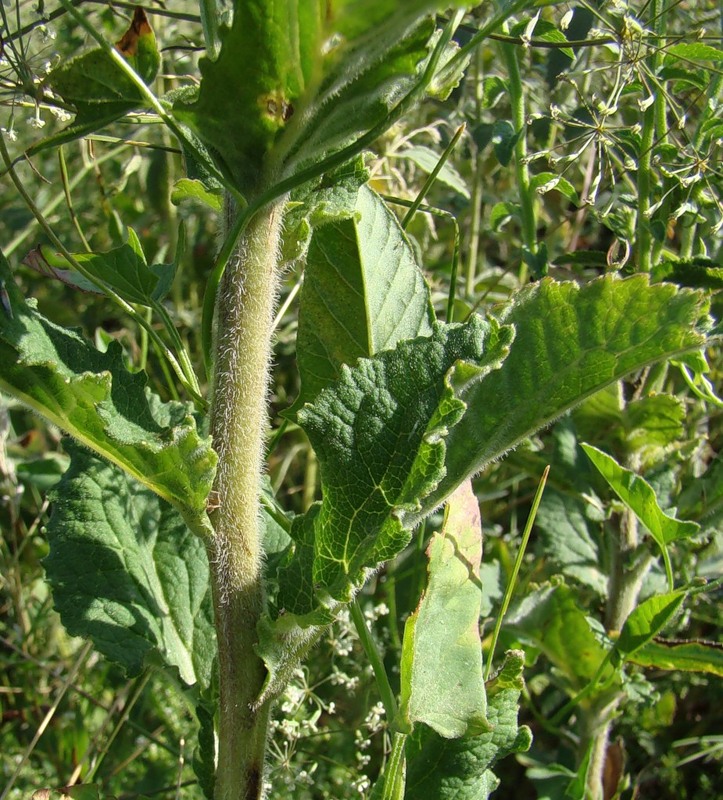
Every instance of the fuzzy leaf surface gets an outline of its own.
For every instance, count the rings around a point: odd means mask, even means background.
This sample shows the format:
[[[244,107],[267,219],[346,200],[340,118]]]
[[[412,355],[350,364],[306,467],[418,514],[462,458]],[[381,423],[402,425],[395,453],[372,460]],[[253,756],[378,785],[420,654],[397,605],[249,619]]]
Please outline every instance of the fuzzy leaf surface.
[[[352,218],[324,225],[315,230],[307,255],[304,282],[301,294],[297,353],[302,388],[296,407],[313,400],[323,388],[339,378],[343,364],[353,365],[360,358],[372,356],[384,350],[392,349],[402,340],[431,334],[433,318],[429,290],[406,237],[397,219],[378,195],[365,185],[359,189]]]
[[[96,350],[77,332],[59,327],[44,317],[25,301],[13,280],[7,261],[0,253],[0,277],[4,282],[10,310],[0,314],[0,389],[15,397],[70,435],[120,467],[185,514],[196,516],[203,513],[215,472],[216,458],[209,438],[199,435],[189,404],[174,402],[162,403],[146,390],[146,377],[141,373],[131,373],[124,367],[121,347],[113,343],[104,354]]]
[[[532,738],[529,728],[518,726],[519,699],[523,686],[524,654],[520,651],[509,651],[499,674],[487,684],[487,717],[492,727],[479,735],[460,739],[446,739],[424,726],[419,726],[407,741],[406,752],[407,758],[406,799],[413,800],[417,798],[433,798],[437,800],[486,800],[500,783],[491,769],[496,762],[508,755],[529,750]]]
[[[393,350],[380,353],[372,359],[361,359],[354,368],[343,366],[340,380],[323,390],[314,402],[300,410],[298,417],[318,456],[324,500],[314,509],[313,534],[306,537],[313,549],[313,587],[327,591],[336,600],[348,600],[356,587],[362,583],[366,571],[397,554],[411,538],[407,518],[436,485],[444,472],[445,438],[464,412],[465,404],[458,398],[463,389],[500,365],[507,352],[513,333],[511,329],[476,317],[464,325],[435,325],[432,337],[403,341]]]
[[[515,340],[502,368],[491,373],[462,396],[468,409],[460,423],[449,432],[446,474],[424,505],[425,510],[436,508],[461,480],[475,473],[599,389],[640,368],[704,346],[707,339],[700,323],[707,320],[708,303],[702,293],[663,285],[650,286],[645,275],[622,280],[609,275],[580,286],[569,282],[559,283],[546,278],[524,290],[499,315],[500,322],[515,325]]]
[[[51,550],[44,563],[56,607],[69,634],[90,638],[101,653],[124,668],[131,675],[137,675],[148,663],[176,667],[185,684],[208,684],[215,652],[215,640],[208,560],[202,540],[190,531],[176,509],[118,469],[71,442],[71,467],[53,492],[53,509],[47,530]]]
[[[482,551],[482,533],[479,505],[469,480],[463,483],[449,499],[442,533],[434,535],[427,550],[429,562],[427,587],[418,607],[405,624],[401,664],[401,693],[399,714],[410,730],[414,722],[423,722],[446,739],[473,736],[489,729],[487,719],[479,622],[482,597],[479,574]]]

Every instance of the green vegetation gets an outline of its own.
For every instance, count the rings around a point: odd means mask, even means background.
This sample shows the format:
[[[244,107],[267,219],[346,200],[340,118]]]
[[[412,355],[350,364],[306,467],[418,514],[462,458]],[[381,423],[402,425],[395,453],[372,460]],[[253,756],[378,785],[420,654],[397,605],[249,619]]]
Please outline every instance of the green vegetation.
[[[722,791],[720,620],[723,476],[720,383],[723,187],[720,173],[723,16],[712,0],[668,5],[404,0],[208,0],[150,8],[72,3],[33,6],[0,4],[0,395],[3,653],[0,798],[175,797],[256,800],[261,797],[477,800],[488,798],[718,798]]]

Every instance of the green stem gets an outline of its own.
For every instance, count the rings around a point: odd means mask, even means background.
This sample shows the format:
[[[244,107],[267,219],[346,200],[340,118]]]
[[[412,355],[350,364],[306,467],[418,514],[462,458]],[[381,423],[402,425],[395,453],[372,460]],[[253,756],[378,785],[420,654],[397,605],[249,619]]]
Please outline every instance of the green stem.
[[[535,494],[523,534],[521,543],[496,621],[491,644],[484,672],[485,682],[490,678],[494,652],[501,628],[502,622],[510,603],[516,584],[522,562],[529,540],[534,522],[550,470],[549,464],[544,470]]]
[[[466,124],[462,123],[457,129],[454,135],[438,160],[434,168],[427,178],[423,186],[404,217],[401,223],[401,227],[405,230],[420,207],[447,160],[466,128]]]
[[[656,128],[661,122],[660,118],[665,112],[665,99],[660,87],[656,87],[652,81],[649,90],[653,95],[652,101],[643,112],[641,145],[637,179],[638,208],[636,226],[637,271],[649,273],[653,265],[653,240],[650,222],[652,199],[652,160],[655,141]],[[661,20],[661,0],[652,0],[650,12],[654,20]],[[656,49],[651,57],[652,74],[656,77],[661,58],[660,51]]]
[[[507,67],[509,92],[512,111],[512,123],[517,139],[514,150],[515,170],[520,206],[522,242],[522,259],[519,276],[521,285],[527,281],[528,265],[537,263],[538,246],[537,246],[535,198],[530,186],[530,177],[527,159],[527,143],[526,139],[527,119],[524,91],[515,46],[506,43],[499,46]]]
[[[283,203],[279,202],[259,211],[249,223],[229,261],[218,293],[211,419],[211,433],[219,461],[215,487],[221,504],[213,516],[214,533],[209,544],[219,656],[219,747],[215,794],[216,800],[258,800],[262,795],[264,759],[270,704],[252,708],[267,676],[263,661],[253,653],[257,640],[256,627],[264,608],[259,487],[267,426],[267,397],[273,316],[278,280],[277,262]],[[238,213],[231,198],[227,197],[225,227],[233,226]]]
[[[371,664],[384,708],[388,722],[392,723],[397,713],[397,706],[396,699],[387,675],[381,655],[372,637],[360,606],[358,600],[354,599],[350,604],[351,616],[366,655]]]

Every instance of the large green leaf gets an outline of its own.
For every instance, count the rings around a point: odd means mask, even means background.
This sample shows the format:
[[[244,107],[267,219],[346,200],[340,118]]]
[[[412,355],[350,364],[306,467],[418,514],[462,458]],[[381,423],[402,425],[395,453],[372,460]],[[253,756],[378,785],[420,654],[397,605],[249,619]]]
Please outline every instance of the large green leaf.
[[[407,517],[416,511],[444,474],[445,438],[466,409],[459,393],[502,363],[512,338],[512,329],[474,317],[465,325],[435,325],[432,337],[400,342],[395,350],[384,351],[372,359],[361,359],[354,368],[343,367],[341,380],[323,390],[312,404],[307,404],[297,415],[317,454],[320,464],[323,500],[313,513],[313,586],[339,600],[348,600],[364,579],[367,571],[397,554],[410,539]]]
[[[99,651],[135,675],[146,665],[159,663],[176,668],[184,683],[207,685],[216,651],[207,556],[202,540],[190,531],[174,508],[114,466],[98,459],[86,450],[68,442],[72,465],[53,492],[53,509],[47,529],[51,552],[44,562],[56,606],[69,633],[91,639]]]
[[[359,191],[352,218],[324,225],[315,230],[307,256],[303,288],[301,293],[297,347],[302,389],[296,407],[313,400],[323,388],[339,378],[343,364],[352,365],[359,359],[393,348],[402,340],[431,334],[432,312],[428,288],[409,244],[396,218],[377,194],[364,185]]]
[[[200,65],[202,80],[196,101],[176,104],[175,112],[179,120],[191,126],[214,152],[220,167],[242,191],[253,191],[264,171],[267,153],[274,147],[273,175],[288,174],[339,149],[384,120],[389,111],[413,85],[419,63],[426,57],[430,28],[419,35],[419,25],[434,11],[450,6],[438,0],[407,0],[403,5],[393,0],[243,0],[236,0],[232,26],[220,31],[221,48],[217,60],[203,59]]]
[[[482,596],[479,573],[482,550],[482,533],[479,506],[469,481],[465,481],[450,498],[442,532],[434,535],[428,547],[429,567],[428,585],[417,610],[406,620],[401,665],[401,695],[398,725],[402,723],[411,731],[414,722],[423,722],[447,739],[475,735],[488,730],[479,622]]]
[[[469,410],[451,432],[447,444],[446,475],[425,503],[418,519],[440,504],[461,480],[475,473],[594,392],[629,373],[650,364],[704,346],[707,339],[701,327],[707,320],[707,301],[702,293],[663,285],[650,286],[645,275],[622,280],[614,276],[606,276],[581,286],[573,283],[558,283],[546,278],[524,290],[498,315],[501,322],[515,325],[515,340],[504,366],[470,388],[462,397]]]
[[[93,348],[78,332],[64,329],[50,322],[25,301],[13,280],[8,263],[0,253],[0,273],[9,305],[0,315],[0,389],[14,396],[63,430],[122,468],[160,496],[177,507],[184,516],[196,518],[203,513],[214,476],[216,460],[209,438],[199,436],[189,403],[162,403],[146,389],[146,376],[141,373],[131,373],[124,367],[121,347],[114,343],[104,354]]]
[[[611,456],[588,444],[582,444],[583,449],[602,476],[625,504],[630,508],[649,531],[662,550],[666,545],[679,539],[689,538],[699,530],[700,526],[696,522],[679,520],[664,513],[658,504],[654,490],[645,479],[618,464]]]
[[[532,739],[529,727],[518,727],[519,698],[523,688],[524,654],[520,651],[509,651],[499,674],[487,684],[488,707],[486,713],[492,729],[475,736],[458,739],[446,739],[422,725],[407,739],[406,750],[407,759],[406,798],[413,800],[420,798],[439,800],[486,800],[499,784],[499,780],[492,771],[494,764],[507,755],[528,750]]]

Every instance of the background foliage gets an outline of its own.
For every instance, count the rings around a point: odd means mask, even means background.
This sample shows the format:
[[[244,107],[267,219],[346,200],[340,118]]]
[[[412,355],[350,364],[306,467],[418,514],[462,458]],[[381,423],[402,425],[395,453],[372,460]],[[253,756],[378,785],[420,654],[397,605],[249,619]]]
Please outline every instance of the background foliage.
[[[430,302],[439,316],[463,320],[472,308],[486,311],[544,272],[582,282],[607,271],[647,270],[655,280],[715,290],[721,287],[723,186],[721,179],[721,13],[716,3],[572,3],[521,8],[497,34],[474,50],[464,79],[445,101],[433,96],[375,143],[366,161],[373,187],[397,210],[431,287]],[[580,445],[584,441],[614,456],[621,465],[646,479],[662,511],[700,525],[679,536],[661,529],[647,550],[640,600],[667,593],[666,563],[678,582],[717,578],[721,570],[723,483],[721,404],[700,377],[700,364],[655,367],[606,389],[484,471],[474,482],[484,531],[482,620],[488,633],[495,623],[536,484],[546,464],[551,472],[497,651],[521,646],[527,659],[521,721],[533,728],[533,748],[497,764],[498,798],[581,796],[578,768],[586,734],[579,722],[610,700],[603,686],[577,714],[565,704],[590,681],[608,645],[610,575],[615,574],[615,542],[632,520],[633,502],[619,491],[625,475],[596,470]],[[42,573],[47,553],[48,495],[69,462],[58,432],[6,398],[0,413],[2,506],[2,720],[0,757],[9,798],[42,787],[97,780],[108,794],[202,796],[191,768],[198,723],[167,675],[152,669],[129,681],[97,652],[63,632]],[[186,182],[177,145],[149,114],[134,113],[86,140],[41,151],[17,167],[34,201],[71,251],[119,249],[130,225],[137,233],[149,264],[173,263],[181,240],[186,244],[166,306],[197,364],[201,364],[201,297],[215,250],[217,198]],[[619,694],[608,764],[625,797],[716,798],[722,794],[720,594],[692,595],[650,648],[617,650],[628,663],[614,688]],[[274,724],[269,780],[280,797],[309,798],[364,797],[388,756],[391,736],[354,624],[344,615],[293,678]],[[66,125],[70,115],[37,99],[51,69],[86,45],[85,35],[58,7],[2,4],[1,127],[12,157]],[[102,351],[119,342],[118,358],[149,373],[152,386],[164,399],[179,399],[175,382],[142,329],[102,300],[30,271],[20,263],[44,237],[5,174],[0,195],[0,241],[26,294],[58,325],[80,325]],[[415,533],[413,544],[371,581],[360,603],[396,682],[404,621],[417,606],[428,568],[424,551],[442,519],[431,517]],[[163,52],[157,94],[185,87],[196,73],[202,34],[196,6],[179,2],[147,10]],[[290,253],[278,318],[272,405],[275,430],[300,391],[315,394],[320,387],[299,386],[295,338],[307,336],[294,301],[302,276],[297,253]],[[268,455],[271,491],[298,512],[318,498],[318,465],[302,431],[289,424]],[[117,40],[128,24],[129,7],[119,4],[84,8],[109,41]],[[457,37],[463,47],[493,14],[485,3],[468,15]],[[418,213],[404,216],[441,155],[454,142]],[[710,351],[708,380],[720,386],[721,354]],[[324,254],[324,239],[313,240],[308,263]],[[420,791],[439,793],[414,774]],[[713,294],[713,313],[719,317],[720,297]],[[499,692],[519,690],[511,679]]]

